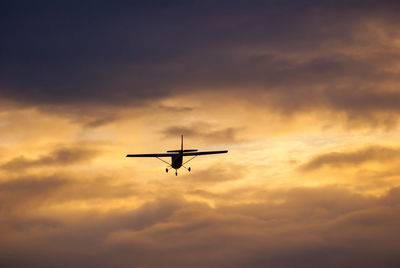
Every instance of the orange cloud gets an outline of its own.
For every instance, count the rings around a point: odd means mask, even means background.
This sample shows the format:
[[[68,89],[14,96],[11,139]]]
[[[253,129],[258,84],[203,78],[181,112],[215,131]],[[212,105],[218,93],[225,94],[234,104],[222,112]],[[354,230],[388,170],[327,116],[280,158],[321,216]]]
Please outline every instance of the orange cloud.
[[[360,149],[360,150],[349,152],[334,152],[318,155],[314,157],[309,161],[301,166],[299,170],[307,172],[314,170],[324,166],[342,167],[345,166],[356,166],[368,162],[380,162],[385,163],[395,161],[400,155],[400,151],[398,148],[394,148],[379,146],[371,146],[369,147]]]

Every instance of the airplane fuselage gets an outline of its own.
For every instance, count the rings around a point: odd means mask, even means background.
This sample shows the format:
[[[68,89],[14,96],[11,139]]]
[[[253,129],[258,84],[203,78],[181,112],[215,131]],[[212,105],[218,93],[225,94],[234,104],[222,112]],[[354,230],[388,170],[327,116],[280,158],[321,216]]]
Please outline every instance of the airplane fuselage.
[[[183,152],[182,154],[181,152],[177,154],[172,156],[172,158],[171,167],[175,169],[179,169],[182,165],[183,159]]]

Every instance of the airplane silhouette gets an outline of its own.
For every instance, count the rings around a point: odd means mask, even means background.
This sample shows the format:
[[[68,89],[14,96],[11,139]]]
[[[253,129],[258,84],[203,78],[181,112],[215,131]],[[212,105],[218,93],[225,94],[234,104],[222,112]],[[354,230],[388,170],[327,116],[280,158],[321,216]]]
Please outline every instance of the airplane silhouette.
[[[191,169],[189,166],[188,168],[184,166],[187,163],[192,160],[196,157],[200,155],[219,154],[228,152],[227,150],[219,151],[199,151],[196,149],[188,149],[184,150],[183,147],[183,135],[181,135],[181,149],[179,150],[170,150],[166,152],[168,153],[148,154],[127,154],[126,157],[153,157],[158,159],[162,161],[167,164],[168,164],[168,168],[167,166],[166,171],[167,173],[171,168],[175,169],[175,175],[178,175],[177,170],[181,167],[186,168],[190,173]],[[168,162],[160,158],[162,157],[171,157],[171,163]],[[194,156],[188,160],[184,162],[183,161],[183,157],[186,156]]]

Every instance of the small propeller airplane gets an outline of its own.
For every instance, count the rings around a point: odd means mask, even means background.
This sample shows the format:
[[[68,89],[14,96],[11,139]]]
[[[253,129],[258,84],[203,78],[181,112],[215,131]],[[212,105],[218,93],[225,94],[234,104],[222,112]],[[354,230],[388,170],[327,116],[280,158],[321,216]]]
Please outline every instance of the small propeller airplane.
[[[170,150],[166,153],[150,154],[127,154],[126,157],[153,157],[158,159],[167,164],[166,173],[171,169],[175,169],[175,175],[178,175],[177,171],[180,167],[184,167],[186,169],[190,172],[192,168],[184,166],[184,165],[198,156],[201,155],[220,154],[229,152],[227,150],[219,151],[199,151],[196,149],[189,149],[183,150],[183,135],[181,135],[181,150]],[[188,160],[183,163],[183,156],[194,156]],[[168,162],[160,157],[171,157],[171,163]]]

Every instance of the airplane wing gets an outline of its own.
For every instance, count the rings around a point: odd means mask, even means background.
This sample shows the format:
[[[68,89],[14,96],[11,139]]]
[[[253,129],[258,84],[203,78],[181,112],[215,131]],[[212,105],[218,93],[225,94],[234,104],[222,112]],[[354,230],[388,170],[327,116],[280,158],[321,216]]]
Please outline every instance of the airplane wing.
[[[226,153],[229,151],[225,150],[223,151],[211,151],[195,152],[191,152],[185,153],[184,151],[183,156],[194,156],[201,155],[218,154]]]
[[[162,153],[160,154],[127,154],[126,157],[170,157],[178,154],[174,153],[176,154],[170,153]]]

